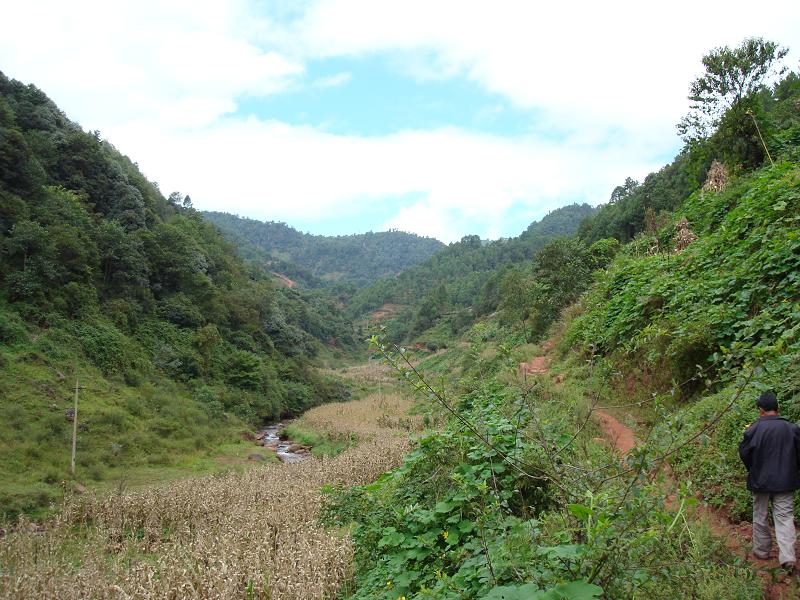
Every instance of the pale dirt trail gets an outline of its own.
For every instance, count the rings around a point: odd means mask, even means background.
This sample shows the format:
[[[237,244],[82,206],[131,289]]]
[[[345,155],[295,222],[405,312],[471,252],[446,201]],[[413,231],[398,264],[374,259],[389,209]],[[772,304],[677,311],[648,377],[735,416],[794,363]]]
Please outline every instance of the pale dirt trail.
[[[696,515],[704,520],[715,536],[723,539],[727,548],[734,554],[751,563],[764,583],[764,600],[787,600],[793,598],[800,598],[796,583],[785,573],[774,574],[778,563],[778,551],[775,543],[768,559],[759,559],[752,554],[752,524],[747,522],[733,523],[723,511],[706,505],[700,505],[695,511]],[[593,415],[606,439],[618,454],[624,457],[638,445],[633,429],[621,422],[614,416],[603,410],[595,409]],[[550,353],[557,341],[552,337],[542,345],[544,355],[535,357],[525,363],[520,363],[520,373],[524,375],[544,375],[548,373],[551,360]],[[668,475],[668,485],[673,489],[679,486],[670,474],[669,466],[665,464],[663,468]],[[674,502],[675,496],[674,492],[669,492],[668,505]],[[796,549],[800,557],[800,543]]]
[[[610,443],[617,453],[623,456],[629,453],[637,444],[632,429],[622,423],[612,415],[602,410],[595,409],[593,414],[597,421],[605,437]]]
[[[548,373],[550,362],[550,357],[549,355],[555,344],[555,338],[550,338],[540,347],[545,354],[531,358],[528,362],[520,363],[519,368],[520,375],[542,375]]]

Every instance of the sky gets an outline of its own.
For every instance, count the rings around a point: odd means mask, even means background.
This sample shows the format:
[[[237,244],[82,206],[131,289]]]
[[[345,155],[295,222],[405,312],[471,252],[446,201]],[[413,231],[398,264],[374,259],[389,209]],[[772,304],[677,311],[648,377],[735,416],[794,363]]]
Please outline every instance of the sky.
[[[682,145],[674,126],[688,110],[687,87],[701,72],[701,57],[713,47],[738,45],[747,36],[761,36],[791,48],[786,64],[797,70],[800,53],[800,2],[676,1],[670,3],[431,0],[175,0],[28,0],[5,5],[0,43],[0,72],[43,89],[84,130],[95,130],[135,161],[166,195],[176,190],[190,195],[196,209],[229,212],[256,219],[281,221],[319,235],[400,229],[450,242],[472,233],[488,239],[518,235],[533,220],[571,202],[603,203],[628,176],[640,179],[670,161]]]

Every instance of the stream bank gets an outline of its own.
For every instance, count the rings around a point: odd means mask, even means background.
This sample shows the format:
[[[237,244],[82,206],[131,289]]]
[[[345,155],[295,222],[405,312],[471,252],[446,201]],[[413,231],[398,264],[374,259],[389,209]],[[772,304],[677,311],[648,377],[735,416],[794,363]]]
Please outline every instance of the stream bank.
[[[255,443],[267,449],[273,450],[280,461],[284,463],[295,463],[303,461],[310,456],[310,447],[296,443],[286,438],[284,434],[284,430],[288,423],[279,423],[268,425],[259,430],[255,437]]]

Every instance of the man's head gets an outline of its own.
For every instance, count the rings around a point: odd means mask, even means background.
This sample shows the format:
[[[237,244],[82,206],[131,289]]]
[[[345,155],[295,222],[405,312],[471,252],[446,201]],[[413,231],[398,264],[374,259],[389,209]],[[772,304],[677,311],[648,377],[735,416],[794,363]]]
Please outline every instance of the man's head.
[[[778,402],[776,396],[770,392],[764,392],[759,397],[756,403],[759,409],[760,414],[777,413],[778,411]]]

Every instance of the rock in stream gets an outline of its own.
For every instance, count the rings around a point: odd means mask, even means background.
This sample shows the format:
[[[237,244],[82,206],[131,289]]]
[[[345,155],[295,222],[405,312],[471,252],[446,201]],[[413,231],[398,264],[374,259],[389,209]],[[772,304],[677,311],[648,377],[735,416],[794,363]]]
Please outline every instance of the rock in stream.
[[[290,440],[281,440],[281,433],[286,425],[282,423],[269,425],[261,429],[256,437],[261,443],[265,447],[274,449],[279,459],[285,463],[293,463],[301,461],[308,457],[308,453],[306,448],[297,444]]]

